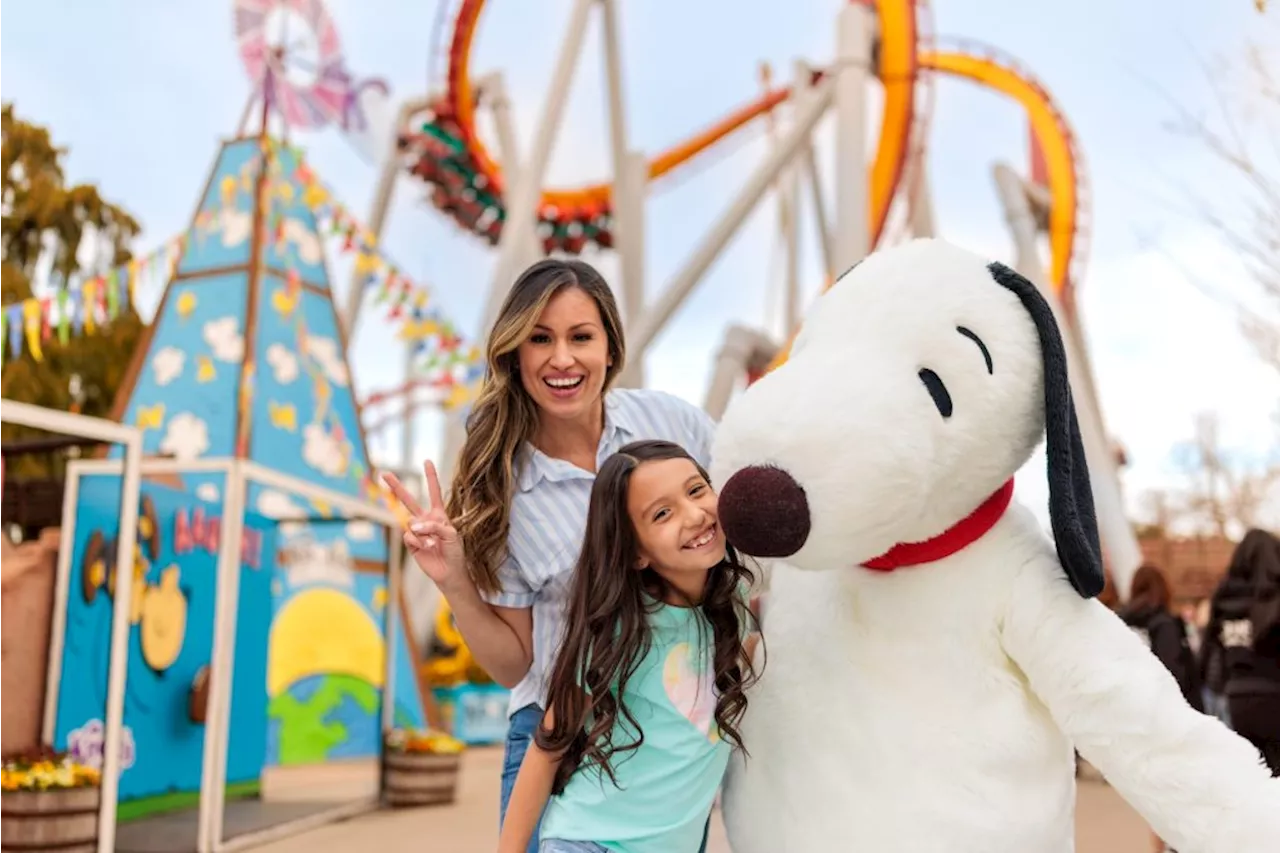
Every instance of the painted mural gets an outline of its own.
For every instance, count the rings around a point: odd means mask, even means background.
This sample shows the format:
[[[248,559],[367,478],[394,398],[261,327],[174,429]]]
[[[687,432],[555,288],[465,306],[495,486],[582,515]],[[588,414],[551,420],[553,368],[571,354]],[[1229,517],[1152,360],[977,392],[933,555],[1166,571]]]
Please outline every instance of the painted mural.
[[[138,534],[133,565],[122,568],[133,573],[120,785],[120,803],[199,790],[204,736],[200,684],[212,659],[220,507],[155,483],[144,482],[140,500]],[[92,766],[101,767],[113,599],[119,567],[115,565],[121,482],[118,475],[82,476],[77,501],[59,695],[54,743]],[[227,783],[257,782],[265,759],[266,655],[272,605],[270,585],[275,553],[275,525],[258,515],[246,515],[236,632],[236,667],[233,674]]]
[[[383,572],[359,571],[348,540],[361,541],[364,531],[347,529],[366,522],[334,522],[298,526],[284,521],[277,579],[273,586],[273,618],[267,676],[268,713],[267,762],[271,765],[305,764],[335,759],[378,755],[385,663],[384,631],[390,602]],[[394,684],[394,719],[398,725],[423,726],[426,720],[402,619],[396,637]]]
[[[169,284],[135,383],[128,393],[121,420],[144,428],[144,452],[168,454],[183,460],[240,456],[336,492],[365,500],[383,501],[366,453],[351,374],[334,307],[315,218],[306,202],[306,193],[317,191],[294,179],[294,155],[288,148],[273,145],[263,186],[262,266],[254,297],[249,285],[255,186],[264,160],[258,140],[227,142],[219,156],[174,280]],[[278,490],[252,486],[247,505],[270,518],[330,517],[330,509]],[[358,559],[386,560],[384,536],[353,544]],[[199,483],[212,495],[211,477]]]
[[[227,142],[219,154],[174,279],[169,283],[132,386],[125,389],[121,420],[144,428],[144,453],[169,455],[184,461],[238,457],[346,496],[383,503],[365,448],[351,372],[333,303],[320,237],[308,194],[320,191],[295,179],[294,152],[274,145],[266,157],[258,139]],[[261,760],[269,766],[378,755],[385,658],[387,528],[346,517],[325,501],[251,481],[246,490],[246,509],[274,523],[280,562],[267,583],[268,609],[260,625],[262,644],[252,652],[264,692]],[[425,725],[420,687],[405,631],[396,632],[395,719],[405,725]],[[220,474],[184,474],[189,493],[217,505],[224,494]],[[251,282],[250,263],[255,257],[260,265],[256,283]],[[255,215],[255,197],[261,189],[261,216]],[[252,251],[256,229],[262,250]]]
[[[156,320],[150,348],[121,421],[142,428],[145,454],[167,454],[186,462],[203,457],[230,457],[234,444],[237,408],[236,401],[244,359],[243,304],[247,296],[247,281],[242,273],[222,273],[201,280],[171,284]]]

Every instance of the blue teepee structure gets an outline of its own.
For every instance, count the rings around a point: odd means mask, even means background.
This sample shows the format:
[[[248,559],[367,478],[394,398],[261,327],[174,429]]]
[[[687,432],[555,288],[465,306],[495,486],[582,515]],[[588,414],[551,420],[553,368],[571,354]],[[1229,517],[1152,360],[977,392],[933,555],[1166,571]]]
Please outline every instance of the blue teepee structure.
[[[384,501],[370,464],[342,328],[338,322],[316,214],[316,185],[307,181],[299,153],[263,135],[224,141],[155,317],[134,358],[117,397],[115,417],[144,429],[144,455],[168,455],[183,461],[235,457],[366,502]],[[286,621],[297,634],[298,612],[322,622],[336,599],[315,594],[339,592],[352,599],[381,630],[388,605],[383,571],[388,555],[387,530],[366,521],[343,519],[324,503],[251,481],[246,492],[246,510],[278,521],[283,568],[274,589],[274,626],[297,603]],[[304,649],[282,649],[273,627],[268,678],[274,736],[269,737],[269,763],[366,754],[380,743],[367,691],[335,691],[333,679],[359,675],[337,671],[293,677]],[[397,633],[396,716],[401,723],[422,725],[424,704],[406,631]],[[289,720],[313,713],[319,694],[333,697],[334,709],[297,726],[322,731],[339,719],[346,734],[324,748],[289,738]],[[221,474],[183,474],[185,485],[204,500],[220,501]],[[315,623],[310,630],[325,632],[332,626]]]

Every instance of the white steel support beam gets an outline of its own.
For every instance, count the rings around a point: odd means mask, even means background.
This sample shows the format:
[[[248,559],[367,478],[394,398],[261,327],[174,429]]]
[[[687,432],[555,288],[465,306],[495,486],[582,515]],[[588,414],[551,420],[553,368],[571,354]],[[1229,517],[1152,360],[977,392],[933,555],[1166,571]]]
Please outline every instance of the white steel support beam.
[[[648,160],[642,153],[633,151],[625,157],[623,169],[615,186],[614,204],[615,218],[614,240],[621,241],[622,254],[621,259],[623,287],[623,309],[628,342],[627,363],[618,380],[619,387],[643,388],[645,382],[644,353],[631,346],[631,332],[644,316],[646,297],[646,236],[645,205],[648,182]],[[617,192],[620,184],[626,189],[621,193]]]
[[[835,248],[836,276],[849,268],[868,253],[870,235],[866,144],[866,98],[871,71],[872,43],[874,28],[873,10],[866,3],[845,3],[839,11],[837,26],[837,53],[834,71],[836,79],[835,105],[836,119],[836,231]]]
[[[537,219],[537,206],[546,169],[565,106],[583,41],[591,7],[598,0],[575,0],[540,121],[536,131],[532,150],[526,160],[522,162],[513,182],[505,188],[506,217],[493,274],[491,288],[507,291],[517,271],[524,243],[522,235],[535,228]]]
[[[521,167],[513,113],[504,78],[500,72],[494,72],[477,84],[494,120],[500,163],[508,191],[518,181]],[[533,222],[531,218],[520,233],[513,232],[510,237],[521,244],[515,249],[511,278],[541,257],[542,253]],[[480,328],[480,334],[485,336],[496,319],[513,281],[495,282],[491,284]],[[503,226],[503,236],[513,226],[509,215]]]
[[[103,419],[52,410],[20,402],[5,400],[0,408],[0,420],[68,435],[121,444],[124,450],[116,560],[116,583],[112,605],[103,747],[97,828],[97,853],[111,853],[115,847],[121,746],[130,631],[129,612],[134,574],[124,568],[133,565],[141,484],[142,434],[138,429]],[[55,578],[55,587],[63,591],[59,598],[64,609],[66,580]],[[47,730],[56,712],[46,708],[45,725]],[[68,550],[69,531],[64,530],[61,548]],[[65,625],[65,613],[62,618],[55,617],[52,623]],[[59,656],[58,683],[62,676]],[[57,690],[57,684],[49,684],[48,689]],[[60,556],[59,566],[65,565]]]
[[[629,350],[639,359],[721,252],[784,167],[791,163],[810,138],[814,128],[830,106],[833,98],[833,82],[828,79],[821,82],[814,90],[812,99],[802,108],[778,145],[745,183],[723,216],[707,234],[685,266],[667,287],[654,306],[648,310],[627,341]]]
[[[431,99],[424,96],[406,100],[399,109],[391,135],[390,145],[380,173],[367,226],[376,240],[381,238],[401,168],[401,164],[397,142],[400,129],[407,125],[412,116],[430,107]],[[346,299],[346,308],[339,318],[349,346],[353,339],[364,296],[364,283],[362,275],[357,271],[353,271]]]
[[[1101,411],[1079,330],[1070,324],[1056,295],[1045,283],[1044,271],[1036,249],[1037,232],[1034,217],[1024,183],[1014,170],[1005,164],[996,164],[993,172],[998,191],[1015,244],[1018,270],[1036,284],[1052,308],[1060,329],[1069,364],[1072,396],[1085,450],[1099,531],[1118,593],[1122,599],[1127,599],[1131,580],[1142,560],[1140,548],[1124,508],[1117,465],[1101,416]]]
[[[819,239],[826,278],[826,282],[835,282],[836,272],[834,242],[822,188],[821,177],[818,168],[816,153],[812,143],[805,145],[803,154],[805,171],[807,175],[814,212],[814,220]]]

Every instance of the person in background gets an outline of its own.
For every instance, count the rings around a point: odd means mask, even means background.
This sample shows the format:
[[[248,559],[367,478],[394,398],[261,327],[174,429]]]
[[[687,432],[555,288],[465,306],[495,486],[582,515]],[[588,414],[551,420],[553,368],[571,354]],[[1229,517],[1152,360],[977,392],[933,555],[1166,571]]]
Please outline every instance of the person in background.
[[[1204,710],[1199,669],[1190,644],[1187,627],[1182,618],[1171,611],[1171,591],[1164,575],[1155,565],[1143,564],[1136,572],[1131,582],[1129,600],[1118,608],[1118,615],[1145,643],[1176,679],[1187,702],[1199,712]],[[1152,831],[1151,837],[1154,853],[1162,853],[1168,849],[1163,840]]]
[[[1129,600],[1119,608],[1118,614],[1129,627],[1134,630],[1176,679],[1186,700],[1195,709],[1203,712],[1204,708],[1198,667],[1190,645],[1187,628],[1182,619],[1171,611],[1171,595],[1168,583],[1163,573],[1156,566],[1145,564],[1137,570],[1132,580]]]
[[[1204,708],[1206,713],[1216,717],[1231,728],[1228,699],[1225,694],[1226,671],[1222,645],[1210,636],[1210,625],[1212,598],[1204,598],[1198,602],[1195,613],[1194,621],[1198,631],[1199,642],[1195,649],[1202,686]]]
[[[1222,693],[1226,696],[1231,722],[1235,731],[1255,745],[1275,776],[1280,776],[1280,541],[1274,535],[1259,528],[1248,532],[1234,552],[1226,574],[1214,593],[1202,651],[1202,666],[1209,672],[1214,666],[1221,669]]]

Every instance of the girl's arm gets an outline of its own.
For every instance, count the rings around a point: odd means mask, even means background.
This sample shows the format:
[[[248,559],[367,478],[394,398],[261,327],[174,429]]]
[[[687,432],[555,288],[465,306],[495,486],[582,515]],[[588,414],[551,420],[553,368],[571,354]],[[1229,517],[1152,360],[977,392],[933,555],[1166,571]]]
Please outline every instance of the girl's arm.
[[[522,762],[502,826],[499,843],[499,853],[525,853],[550,796],[556,771],[561,758],[538,747],[535,740],[528,748]],[[542,724],[549,728],[554,722],[553,709],[548,707]]]

